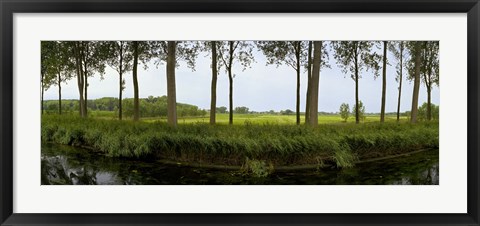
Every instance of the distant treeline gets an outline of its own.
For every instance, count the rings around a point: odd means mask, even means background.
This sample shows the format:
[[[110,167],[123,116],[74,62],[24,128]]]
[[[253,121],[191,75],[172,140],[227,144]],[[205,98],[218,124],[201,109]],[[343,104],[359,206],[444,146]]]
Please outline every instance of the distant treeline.
[[[140,113],[141,117],[167,117],[167,96],[156,97],[150,96],[147,98],[140,98]],[[104,97],[99,99],[87,100],[87,107],[89,111],[112,111],[118,113],[118,98],[112,97]],[[177,110],[180,117],[201,117],[206,116],[209,112],[209,110],[201,109],[197,106],[183,103],[177,103]],[[296,113],[289,109],[277,111],[273,110],[265,111],[252,111],[247,107],[241,106],[234,109],[234,114],[260,114],[283,115],[295,115]],[[79,111],[79,104],[78,100],[70,99],[72,100],[62,100],[62,112],[74,112]],[[58,113],[58,100],[45,100],[43,105],[44,109],[43,110],[48,113]],[[128,117],[133,117],[133,98],[127,98],[123,99],[124,105],[123,114]],[[419,120],[423,121],[427,119],[427,103],[423,103],[418,110],[418,116]],[[433,120],[439,120],[439,106],[431,104],[432,116]],[[224,106],[216,108],[216,113],[224,114],[228,114],[227,108]],[[336,115],[341,114],[338,112],[326,112],[320,111],[317,115]],[[400,112],[400,116],[410,118],[410,111]],[[365,116],[377,116],[381,113],[361,113]],[[391,117],[396,116],[397,112],[387,112],[384,114]],[[306,113],[301,112],[301,116]]]
[[[141,117],[167,117],[167,96],[157,97],[150,96],[147,98],[140,98],[140,113]],[[90,111],[111,111],[118,112],[118,98],[110,97],[105,97],[103,98],[95,99],[87,101],[87,109]],[[180,103],[177,103],[177,112],[180,117],[191,116],[206,116],[207,111],[198,107],[198,106]],[[62,100],[62,112],[79,112],[79,100]],[[127,117],[133,117],[134,111],[133,98],[125,98],[123,101],[123,114]],[[43,105],[44,109],[47,113],[58,113],[58,100],[46,100]]]

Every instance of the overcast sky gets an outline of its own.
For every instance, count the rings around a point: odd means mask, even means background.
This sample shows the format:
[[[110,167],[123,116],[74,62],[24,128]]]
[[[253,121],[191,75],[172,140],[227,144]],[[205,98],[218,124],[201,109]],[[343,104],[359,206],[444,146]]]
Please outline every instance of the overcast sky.
[[[296,102],[296,71],[289,66],[266,65],[266,60],[262,53],[255,49],[254,54],[256,62],[252,64],[250,68],[242,72],[240,68],[234,66],[233,71],[235,75],[234,82],[234,107],[245,106],[254,111],[264,111],[273,110],[278,111],[288,109],[295,110]],[[210,66],[211,60],[209,54],[205,52],[198,55],[195,71],[187,68],[185,63],[180,62],[180,66],[176,70],[176,80],[177,102],[196,105],[203,109],[209,109],[210,102],[211,70]],[[331,69],[325,68],[321,70],[319,87],[319,111],[332,112],[337,112],[342,103],[348,103],[351,109],[355,102],[355,82],[338,67],[330,49],[330,61]],[[164,64],[157,67],[152,63],[147,70],[139,67],[138,77],[140,98],[151,96],[161,96],[166,95],[166,68]],[[362,71],[359,83],[359,98],[364,103],[366,112],[380,112],[381,102],[381,76],[375,79],[372,73]],[[108,66],[103,81],[98,74],[89,79],[88,99],[94,99],[104,97],[118,97],[119,87],[118,74]],[[395,80],[395,66],[396,62],[392,55],[388,53],[387,57],[391,65],[387,66],[387,83],[386,112],[396,112],[398,97],[398,84]],[[217,107],[222,106],[228,107],[228,76],[223,69],[219,72],[217,88]],[[404,75],[401,104],[401,112],[411,110],[413,82],[406,80]],[[62,99],[79,99],[79,94],[75,78],[62,85]],[[133,87],[132,72],[123,76],[126,80],[126,88],[123,93],[123,98],[133,98]],[[307,76],[305,71],[301,76],[301,112],[305,109],[306,82]],[[52,86],[45,94],[45,100],[58,99],[58,90],[57,86]],[[423,82],[420,88],[419,105],[427,101],[427,94]],[[432,103],[439,105],[439,87],[435,86],[432,91]]]

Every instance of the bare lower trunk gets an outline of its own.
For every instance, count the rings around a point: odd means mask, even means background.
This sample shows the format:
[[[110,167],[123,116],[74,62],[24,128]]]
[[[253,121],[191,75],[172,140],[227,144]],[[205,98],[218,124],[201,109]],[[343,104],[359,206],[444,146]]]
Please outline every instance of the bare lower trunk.
[[[386,92],[386,71],[387,53],[387,41],[384,41],[383,62],[382,84],[382,98],[381,107],[380,122],[382,122],[382,124],[385,120],[385,110]]]
[[[88,97],[87,93],[88,87],[88,80],[87,71],[84,72],[85,77],[84,82],[84,90],[85,88],[84,95],[84,103],[85,101],[84,108],[84,116],[87,117],[88,115]]]
[[[356,65],[355,70],[355,114],[356,124],[359,124],[360,119],[359,114],[359,96],[358,87],[359,89],[358,82],[358,69]]]
[[[123,42],[120,42],[120,50],[119,54],[120,59],[119,63],[119,98],[118,102],[119,120],[122,120],[122,101],[123,83],[123,46],[124,46]]]
[[[400,109],[401,95],[403,75],[403,46],[402,44],[400,51],[400,68],[399,85],[399,89],[398,87],[399,93],[398,97],[397,114],[397,122],[401,121],[400,120]]]
[[[85,45],[83,49],[82,47],[82,51],[83,67],[84,67],[83,72],[84,79],[83,80],[84,96],[84,100],[83,111],[84,117],[87,117],[88,113],[87,109],[88,109],[88,97],[87,93],[88,87],[88,72],[87,63],[88,47],[88,42],[84,42],[83,44]]]
[[[402,81],[402,75],[400,75],[400,79],[399,88],[398,87],[399,91],[398,99],[397,112],[397,122],[401,121],[400,120],[400,109],[401,97]]]
[[[299,125],[300,125],[300,62],[301,61],[297,60],[297,79],[296,96],[296,124]]]
[[[311,57],[312,51],[312,41],[309,41],[308,50],[308,55],[307,66],[308,64],[307,71],[307,84],[306,99],[305,118],[305,123],[308,124],[309,124],[310,110],[310,92],[311,88],[310,86],[312,74],[311,68],[312,66],[312,60],[311,62],[312,55]]]
[[[140,120],[139,119],[139,102],[138,83],[137,75],[138,57],[138,43],[137,41],[133,41],[133,52],[134,58],[132,71],[133,73],[134,96],[134,116],[133,120],[136,121]]]
[[[80,115],[81,117],[85,117],[84,112],[84,104],[83,87],[83,78],[81,78],[83,73],[80,72],[78,76],[77,74],[77,78],[79,93],[79,109]]]
[[[217,54],[216,43],[217,42],[213,41],[211,42],[212,48],[212,74],[211,93],[211,97],[210,116],[210,124],[214,125],[216,122],[216,97],[217,77]]]
[[[233,123],[233,76],[231,72],[231,69],[229,69],[229,124],[232,125]]]
[[[312,77],[310,80],[310,98],[309,102],[310,102],[309,120],[309,124],[313,126],[318,126],[318,108],[319,86],[319,81],[321,62],[321,54],[322,42],[320,41],[314,41],[313,46],[314,44],[313,57],[313,62]]]
[[[229,62],[228,67],[229,85],[229,124],[232,125],[233,123],[233,77],[232,72],[233,58],[234,46],[233,48],[234,43],[233,41],[229,41]]]
[[[61,77],[59,72],[58,77],[58,98],[59,96],[58,103],[58,113],[61,114],[62,114],[62,107],[61,98],[62,100],[61,95]]]
[[[296,124],[299,125],[300,125],[300,70],[301,72],[300,63],[300,56],[301,46],[299,41],[297,42],[293,42],[296,44],[294,44],[296,63],[296,71],[297,75],[296,88]]]
[[[119,93],[119,100],[118,104],[119,108],[118,107],[119,115],[119,120],[122,120],[122,102],[123,82],[122,73],[119,74],[120,80],[120,85],[119,83],[120,88]]]
[[[414,52],[415,58],[415,64],[414,85],[412,98],[411,119],[411,123],[417,123],[418,105],[419,88],[420,84],[420,66],[421,62],[420,51],[420,44],[421,44],[418,40],[415,44],[415,54]]]
[[[429,87],[427,87],[427,97],[428,95],[427,102],[427,119],[429,122],[432,118],[431,103],[431,88]]]
[[[43,80],[43,76],[42,74],[41,87],[41,114],[45,113],[44,112],[44,87],[43,89],[44,85]]]
[[[74,51],[76,67],[77,81],[78,88],[79,92],[79,112],[81,117],[85,117],[84,112],[84,98],[83,94],[84,88],[83,89],[84,84],[83,79],[83,73],[81,56],[77,42],[76,42],[72,45],[74,45]]]
[[[311,79],[309,78],[307,78],[307,85],[306,98],[305,115],[305,123],[308,124],[310,119],[310,113],[309,115],[310,109],[310,101],[311,89],[309,84],[311,81]]]
[[[167,58],[167,64],[166,68],[167,72],[167,107],[168,111],[167,112],[168,124],[173,127],[177,127],[177,122],[176,99],[176,93],[175,74],[175,70],[176,62],[175,57],[176,45],[175,41],[168,41],[167,48],[168,53]]]

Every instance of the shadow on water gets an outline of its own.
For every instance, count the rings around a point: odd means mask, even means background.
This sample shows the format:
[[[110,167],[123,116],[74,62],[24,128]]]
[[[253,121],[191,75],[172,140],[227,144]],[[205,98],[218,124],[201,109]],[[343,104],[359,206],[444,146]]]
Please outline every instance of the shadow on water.
[[[179,166],[167,165],[152,161],[142,161],[126,159],[112,158],[80,148],[53,144],[42,144],[41,169],[41,185],[139,185],[143,184],[154,185],[178,185],[187,184],[191,185],[208,184],[268,184],[291,185],[411,185],[439,185],[439,157],[438,150],[432,150],[393,159],[359,164],[349,169],[325,168],[318,170],[309,170],[274,173],[264,178],[255,178],[243,175],[237,171],[217,170]]]

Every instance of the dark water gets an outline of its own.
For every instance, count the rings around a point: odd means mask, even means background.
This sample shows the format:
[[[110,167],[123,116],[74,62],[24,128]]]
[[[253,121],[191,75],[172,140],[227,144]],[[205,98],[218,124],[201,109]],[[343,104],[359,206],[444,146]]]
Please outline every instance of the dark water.
[[[140,161],[107,157],[103,155],[83,149],[60,145],[50,144],[42,144],[41,171],[41,181],[42,185],[59,184],[88,185],[113,185],[117,184],[132,185],[148,184],[153,185],[179,185],[186,184],[190,185],[207,184],[271,184],[294,185],[375,185],[379,184],[404,185],[439,185],[439,159],[438,150],[433,150],[388,160],[359,164],[349,169],[325,168],[318,170],[309,170],[274,173],[264,178],[254,178],[243,175],[237,171],[203,169],[180,166],[167,165],[152,161]]]

